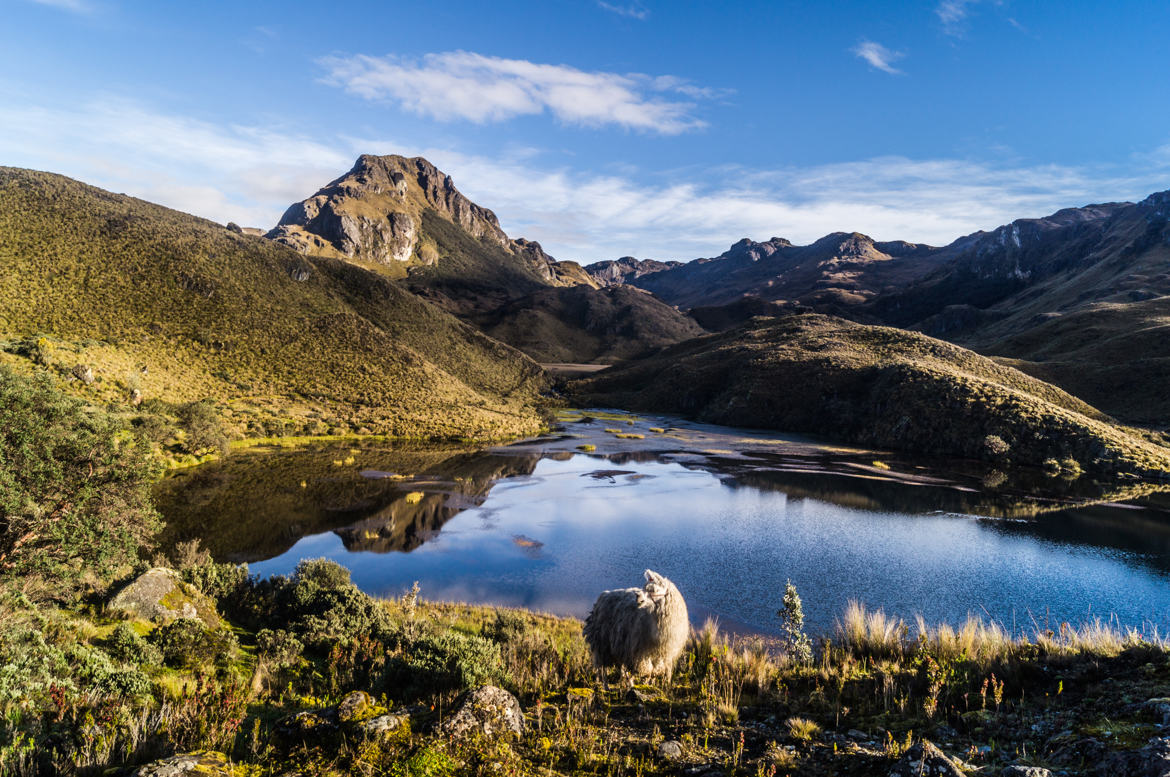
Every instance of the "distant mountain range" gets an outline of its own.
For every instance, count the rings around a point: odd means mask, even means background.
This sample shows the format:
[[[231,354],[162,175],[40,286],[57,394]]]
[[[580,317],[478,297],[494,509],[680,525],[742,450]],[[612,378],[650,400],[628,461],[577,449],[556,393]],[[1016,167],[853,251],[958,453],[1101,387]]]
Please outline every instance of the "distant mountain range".
[[[718,257],[679,264],[624,259],[585,267],[600,282],[625,283],[651,292],[670,304],[690,310],[701,323],[713,329],[742,322],[748,314],[801,309],[840,315],[859,322],[887,324],[916,330],[969,346],[984,354],[1012,359],[1016,367],[1057,384],[1116,415],[1141,424],[1170,421],[1170,392],[1164,391],[1170,371],[1170,192],[1162,192],[1137,203],[1113,203],[1066,209],[1044,218],[1018,220],[989,232],[976,232],[941,248],[904,242],[878,242],[858,233],[834,233],[804,247],[776,237],[760,244],[744,238]]]

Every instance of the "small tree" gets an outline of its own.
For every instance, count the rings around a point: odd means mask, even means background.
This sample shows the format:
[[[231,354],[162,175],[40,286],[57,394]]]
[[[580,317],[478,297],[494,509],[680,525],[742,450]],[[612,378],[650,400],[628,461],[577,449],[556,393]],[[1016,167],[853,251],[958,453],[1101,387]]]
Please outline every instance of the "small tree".
[[[794,584],[788,579],[782,602],[782,607],[777,613],[782,622],[783,638],[789,655],[795,660],[802,663],[806,663],[812,660],[811,642],[803,629],[804,616],[801,599]]]
[[[0,366],[0,580],[29,574],[54,579],[63,593],[84,569],[103,575],[136,558],[139,548],[149,543],[161,524],[151,503],[150,487],[158,468],[147,444],[115,418],[57,391],[46,377],[28,379]]]
[[[210,399],[185,403],[177,408],[177,415],[179,424],[186,434],[187,448],[190,453],[197,455],[204,452],[226,453],[228,449],[228,438],[214,404]]]

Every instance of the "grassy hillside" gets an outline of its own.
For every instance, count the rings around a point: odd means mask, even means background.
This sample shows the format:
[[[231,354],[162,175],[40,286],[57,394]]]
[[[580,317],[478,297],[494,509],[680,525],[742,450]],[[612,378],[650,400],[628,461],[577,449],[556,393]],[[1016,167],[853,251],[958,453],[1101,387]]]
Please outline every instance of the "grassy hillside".
[[[777,319],[757,318],[734,330],[682,343],[647,359],[610,369],[574,384],[581,402],[607,404],[631,409],[678,413],[707,421],[747,427],[767,427],[928,454],[978,458],[1037,466],[1066,462],[1066,467],[1104,473],[1132,473],[1161,478],[1170,471],[1170,450],[1134,436],[1085,403],[1055,387],[962,348],[918,334],[890,328],[866,326],[826,316],[810,314]]]
[[[74,393],[98,402],[128,403],[135,388],[144,399],[175,402],[212,398],[240,434],[368,431],[410,437],[493,437],[534,431],[540,423],[529,405],[541,380],[539,368],[528,359],[376,275],[336,259],[306,257],[280,244],[227,230],[217,224],[48,173],[0,167],[0,338],[6,342],[1,359],[24,371],[47,370]]]

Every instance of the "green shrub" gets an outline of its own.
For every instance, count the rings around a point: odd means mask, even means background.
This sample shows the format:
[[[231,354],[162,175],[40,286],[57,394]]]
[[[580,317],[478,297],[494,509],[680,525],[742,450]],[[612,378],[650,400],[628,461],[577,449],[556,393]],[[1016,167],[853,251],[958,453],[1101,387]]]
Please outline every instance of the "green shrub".
[[[998,460],[1006,456],[1011,451],[1011,446],[999,436],[995,435],[988,435],[983,439],[982,446],[983,450],[986,456],[993,460]]]
[[[0,708],[8,719],[15,719],[14,710],[26,711],[41,706],[54,686],[68,690],[76,690],[76,685],[72,678],[69,659],[61,649],[47,641],[43,633],[35,628],[22,627],[5,631],[0,629]]]
[[[252,580],[247,566],[227,563],[222,564],[209,561],[202,564],[187,566],[182,569],[181,576],[184,581],[192,585],[206,595],[219,603],[230,603]]]
[[[140,666],[160,663],[162,659],[160,651],[146,640],[128,623],[120,623],[106,640],[103,646],[106,652],[116,660]]]
[[[470,689],[487,683],[504,684],[506,680],[499,644],[484,638],[453,631],[446,631],[410,639],[400,638],[395,652],[387,658],[385,674],[387,692],[407,698],[422,698],[433,694]]]
[[[284,629],[264,629],[257,633],[256,639],[257,649],[260,655],[271,665],[276,667],[291,666],[300,660],[304,647],[301,641]]]
[[[384,608],[351,583],[348,570],[334,562],[324,559],[300,561],[291,579],[275,579],[271,584],[274,600],[270,620],[272,625],[285,628],[308,647],[327,650],[332,643],[349,640],[360,635],[369,635],[378,640],[389,629],[389,618]]]
[[[0,578],[33,575],[53,579],[55,589],[65,594],[85,569],[104,575],[137,558],[138,549],[149,544],[160,523],[150,499],[150,487],[159,469],[145,441],[126,430],[120,420],[59,393],[45,377],[24,378],[0,366]]]
[[[222,662],[231,656],[236,644],[235,636],[228,632],[217,632],[209,630],[199,621],[188,618],[179,618],[159,627],[151,635],[151,642],[160,650],[164,663],[175,668],[191,669],[215,662]]]
[[[484,629],[484,636],[496,642],[503,644],[515,641],[529,630],[529,622],[522,614],[509,610],[501,609],[496,611],[495,621],[488,627]]]
[[[151,689],[151,682],[137,667],[125,668],[116,666],[105,652],[92,649],[84,645],[77,644],[69,647],[66,654],[73,664],[73,672],[81,681],[82,689],[102,696],[119,697],[147,695]]]
[[[339,589],[352,585],[350,571],[335,561],[323,558],[316,559],[305,559],[299,562],[294,572],[293,581],[298,584],[311,584],[324,589]]]
[[[302,583],[294,586],[288,601],[288,630],[308,646],[323,650],[334,642],[368,634],[378,640],[389,628],[389,619],[384,609],[368,596],[352,585],[346,588],[330,589],[319,588],[311,584]]]
[[[228,439],[214,402],[207,400],[202,400],[181,404],[176,411],[179,424],[186,434],[186,446],[189,452],[196,455],[207,452],[226,453],[228,449]]]

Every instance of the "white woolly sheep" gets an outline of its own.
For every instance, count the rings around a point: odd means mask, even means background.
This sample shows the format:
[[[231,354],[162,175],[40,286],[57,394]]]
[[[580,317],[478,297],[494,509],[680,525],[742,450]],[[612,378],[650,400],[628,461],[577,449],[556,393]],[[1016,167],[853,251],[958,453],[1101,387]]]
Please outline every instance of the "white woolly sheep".
[[[605,591],[599,596],[584,624],[584,636],[591,649],[594,665],[600,668],[620,666],[638,676],[662,675],[669,681],[676,661],[682,653],[689,634],[689,616],[683,596],[670,580],[647,569],[644,574],[646,581],[644,588],[631,588]]]

